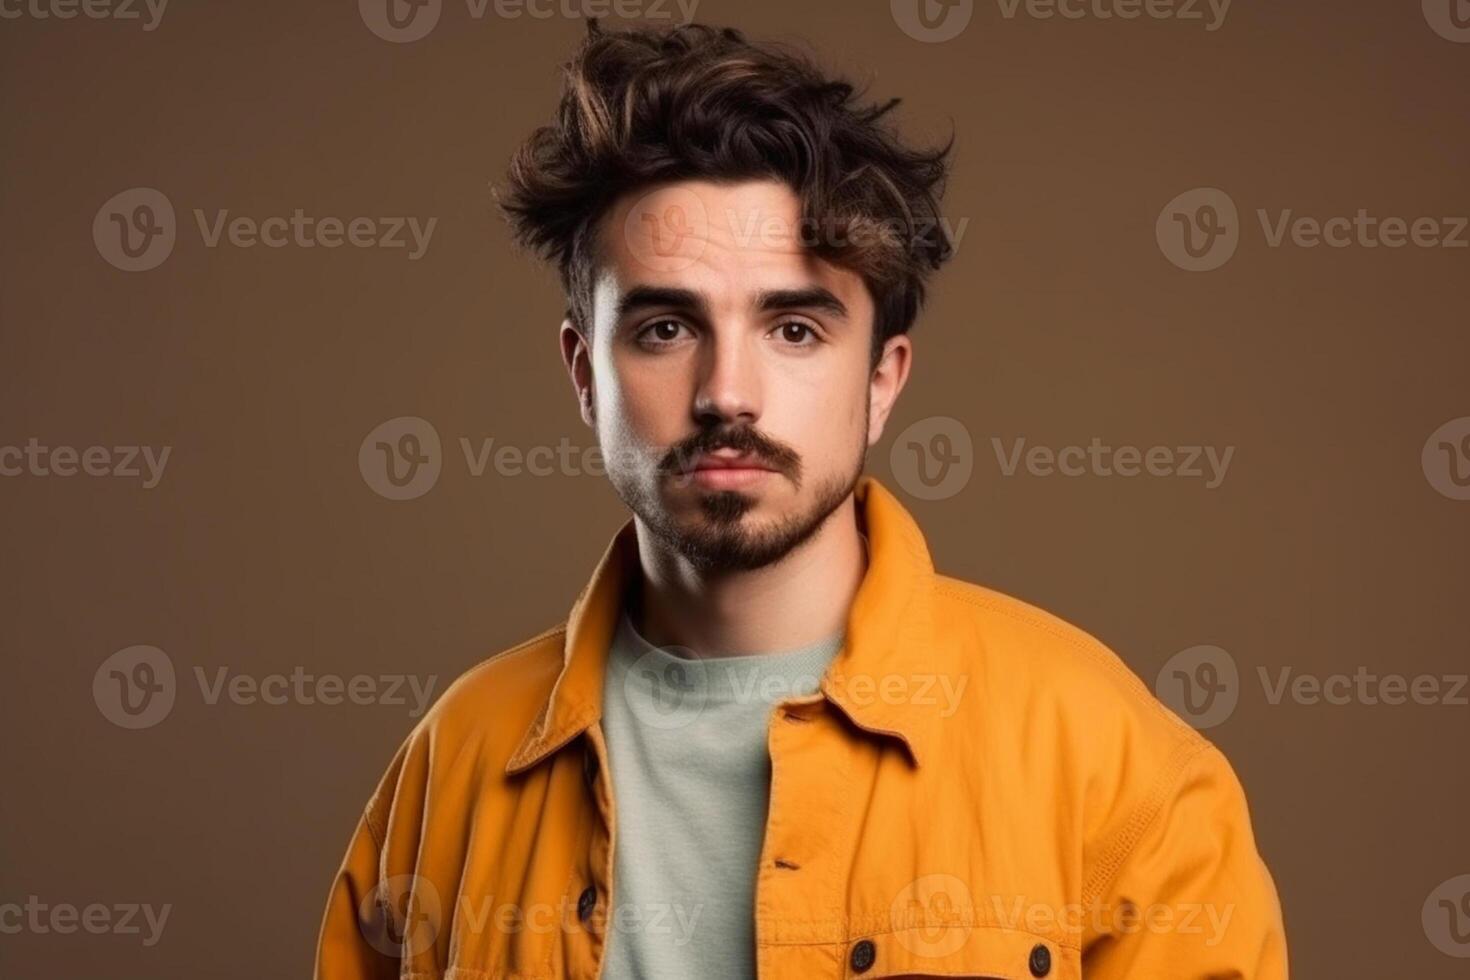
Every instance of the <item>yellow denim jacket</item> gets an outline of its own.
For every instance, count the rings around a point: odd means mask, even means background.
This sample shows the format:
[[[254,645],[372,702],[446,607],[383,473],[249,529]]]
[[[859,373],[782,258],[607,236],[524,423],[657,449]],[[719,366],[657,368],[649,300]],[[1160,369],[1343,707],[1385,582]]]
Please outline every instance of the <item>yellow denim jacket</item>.
[[[850,609],[845,641],[816,695],[781,702],[770,722],[771,797],[755,888],[756,960],[761,978],[938,976],[1073,980],[1277,980],[1288,975],[1282,914],[1271,876],[1257,851],[1242,789],[1224,755],[1164,707],[1114,653],[1086,633],[1016,599],[935,573],[920,528],[890,492],[870,476],[857,487],[858,515],[869,544],[869,565]],[[609,930],[628,927],[608,911],[616,896],[612,857],[617,826],[600,719],[604,663],[625,587],[638,569],[632,521],[616,534],[565,623],[485,661],[462,676],[406,738],[366,807],[329,895],[316,958],[318,980],[390,977],[453,979],[598,977]]]

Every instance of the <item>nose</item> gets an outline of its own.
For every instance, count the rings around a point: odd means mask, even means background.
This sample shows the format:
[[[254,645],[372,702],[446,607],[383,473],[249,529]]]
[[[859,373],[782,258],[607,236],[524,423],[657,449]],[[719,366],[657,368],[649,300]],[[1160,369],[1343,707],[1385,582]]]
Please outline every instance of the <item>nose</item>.
[[[695,422],[702,427],[718,425],[754,424],[760,416],[762,382],[758,352],[751,348],[745,332],[740,330],[715,330],[710,333],[700,355],[694,402],[692,408]]]

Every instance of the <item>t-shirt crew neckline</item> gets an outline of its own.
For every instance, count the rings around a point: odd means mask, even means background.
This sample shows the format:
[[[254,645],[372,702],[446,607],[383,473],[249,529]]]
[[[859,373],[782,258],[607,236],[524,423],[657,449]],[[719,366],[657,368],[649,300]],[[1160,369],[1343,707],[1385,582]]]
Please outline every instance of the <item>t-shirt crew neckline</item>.
[[[612,645],[615,661],[614,667],[626,683],[652,689],[661,683],[673,682],[691,693],[698,691],[700,701],[708,704],[753,697],[764,701],[813,693],[819,689],[821,678],[842,644],[845,634],[841,631],[811,644],[774,652],[715,656],[682,656],[670,649],[653,645],[637,631],[625,609],[620,615],[617,637]]]
[[[651,656],[662,666],[668,663],[688,663],[695,660],[707,664],[736,663],[754,658],[778,667],[786,660],[798,661],[815,655],[829,657],[837,652],[845,635],[845,630],[840,630],[828,637],[805,646],[770,652],[706,656],[682,656],[671,652],[669,648],[658,647],[646,640],[633,624],[626,603],[621,610],[617,629],[628,641],[628,645],[637,649],[640,659],[644,656]],[[866,570],[869,553],[869,544],[866,535],[859,532],[864,552],[864,566]]]

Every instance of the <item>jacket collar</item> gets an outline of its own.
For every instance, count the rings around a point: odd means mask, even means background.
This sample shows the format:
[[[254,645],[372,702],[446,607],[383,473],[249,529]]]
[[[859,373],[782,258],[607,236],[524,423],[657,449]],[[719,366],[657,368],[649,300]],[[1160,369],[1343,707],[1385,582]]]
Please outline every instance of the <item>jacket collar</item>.
[[[850,606],[843,645],[822,681],[822,693],[860,729],[902,741],[916,765],[930,754],[939,717],[934,707],[913,695],[924,688],[918,681],[926,673],[943,669],[930,659],[935,651],[932,594],[934,569],[922,532],[893,494],[868,474],[858,481],[854,496],[861,529],[868,539],[868,567]],[[515,773],[532,767],[600,720],[604,672],[609,648],[628,587],[640,572],[634,523],[631,518],[614,536],[569,614],[565,635],[563,667],[547,701],[508,762],[506,772]]]

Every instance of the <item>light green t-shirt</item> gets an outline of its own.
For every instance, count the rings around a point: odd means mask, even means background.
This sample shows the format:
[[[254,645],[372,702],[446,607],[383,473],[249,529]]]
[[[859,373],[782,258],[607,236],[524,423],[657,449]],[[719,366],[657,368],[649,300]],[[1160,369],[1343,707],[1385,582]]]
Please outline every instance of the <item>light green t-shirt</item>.
[[[767,814],[771,770],[766,732],[774,703],[817,691],[822,675],[842,644],[842,634],[801,649],[747,656],[692,659],[687,651],[658,649],[638,635],[625,612],[613,637],[605,680],[603,720],[617,820],[612,910],[603,976],[609,980],[732,978],[755,976],[754,888]]]

